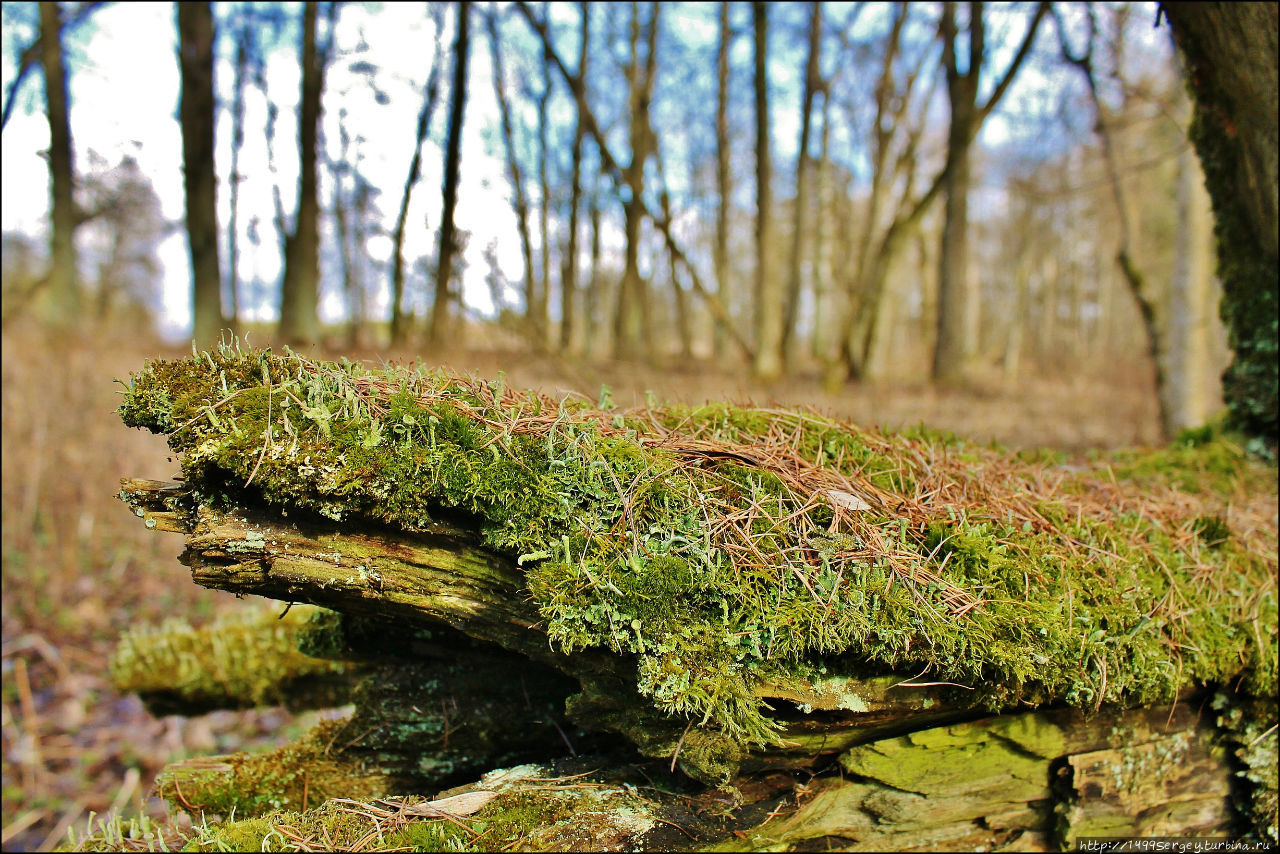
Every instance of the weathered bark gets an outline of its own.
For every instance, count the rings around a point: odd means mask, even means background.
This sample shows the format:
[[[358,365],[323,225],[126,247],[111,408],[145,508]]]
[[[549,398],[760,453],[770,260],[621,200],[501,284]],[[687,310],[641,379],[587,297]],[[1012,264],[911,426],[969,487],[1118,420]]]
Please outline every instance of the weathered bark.
[[[1223,781],[1230,778],[1204,706],[1237,712],[1256,697],[1259,731],[1232,739],[1267,750],[1275,687],[1274,474],[1218,442],[1207,454],[1235,468],[1173,488],[1165,451],[1076,472],[1049,461],[1012,465],[1005,455],[916,435],[883,435],[809,414],[710,406],[701,411],[587,409],[471,378],[390,369],[380,372],[225,346],[192,359],[154,362],[130,378],[120,412],[125,423],[163,433],[182,459],[183,483],[126,481],[122,496],[150,528],[185,534],[184,561],[202,586],[332,608],[342,615],[297,642],[303,654],[374,668],[352,692],[356,713],[266,757],[225,757],[172,778],[173,799],[240,817],[313,796],[361,798],[432,791],[495,763],[544,762],[536,777],[595,771],[590,790],[656,785],[656,773],[684,798],[641,794],[633,847],[673,846],[654,825],[674,822],[685,841],[753,849],[833,845],[962,847],[1059,846],[1102,829],[1231,832]],[[1195,620],[1169,619],[1186,607],[1181,595],[1203,577],[1236,577],[1246,596],[1214,585],[1199,590]],[[622,806],[571,816],[584,835],[572,846],[599,848],[598,815],[619,816]],[[599,752],[570,772],[558,758],[575,746]],[[520,837],[552,827],[563,816],[533,818]],[[714,820],[704,812],[725,796],[732,816]],[[1229,493],[1232,510],[1212,516]]]
[[[200,585],[333,606],[343,612],[296,628],[300,648],[310,655],[359,663],[356,670],[334,671],[333,688],[357,703],[353,718],[266,757],[232,756],[173,766],[160,781],[160,792],[181,805],[228,797],[239,815],[254,814],[268,766],[278,778],[276,797],[297,810],[307,796],[300,781],[310,774],[311,805],[327,797],[363,797],[431,791],[503,762],[564,762],[567,721],[548,725],[566,697],[568,717],[581,727],[570,742],[586,750],[613,749],[588,733],[603,728],[621,732],[664,766],[696,771],[697,731],[637,718],[619,689],[627,665],[608,653],[554,653],[521,589],[519,567],[481,547],[464,524],[442,523],[429,533],[410,535],[377,526],[284,518],[269,510],[220,511],[196,503],[180,484],[126,480],[123,495],[150,528],[186,534],[183,558]],[[1109,707],[1092,714],[1053,708],[990,716],[947,685],[903,686],[903,677],[829,678],[775,683],[762,691],[787,722],[779,744],[742,756],[727,787],[703,789],[674,781],[679,799],[647,794],[632,806],[643,818],[627,836],[628,846],[647,851],[694,841],[718,850],[795,850],[816,844],[879,850],[971,850],[1003,844],[1020,850],[1059,850],[1086,836],[1217,836],[1238,834],[1246,828],[1233,809],[1230,746],[1195,696],[1178,704],[1125,711]],[[594,788],[630,783],[635,761],[613,753],[583,758],[596,773]],[[589,851],[602,818],[584,814],[568,819]],[[719,797],[730,797],[715,818],[703,812]],[[492,790],[479,783],[459,790]]]
[[[177,5],[180,48],[182,89],[180,109],[182,121],[184,176],[186,195],[186,226],[193,278],[193,338],[199,346],[210,346],[217,341],[222,321],[218,248],[217,179],[214,158],[214,26],[211,6],[207,2]]]
[[[461,145],[467,85],[467,73],[469,52],[470,2],[461,0],[457,6],[457,33],[454,49],[454,75],[450,99],[451,107],[447,134],[442,217],[436,281],[429,337],[432,344],[439,345],[446,343],[447,331],[450,327],[449,310],[453,285],[455,256],[457,252],[455,214],[457,202],[460,168]]]
[[[1224,376],[1224,397],[1238,426],[1274,446],[1280,438],[1280,348],[1277,322],[1280,273],[1280,239],[1277,235],[1277,202],[1280,168],[1280,132],[1275,107],[1278,89],[1278,7],[1269,3],[1209,3],[1166,2],[1161,5],[1169,20],[1174,40],[1186,62],[1188,86],[1195,104],[1190,136],[1199,156],[1213,204],[1218,252],[1218,275],[1223,284],[1222,315],[1228,326],[1234,360]]]

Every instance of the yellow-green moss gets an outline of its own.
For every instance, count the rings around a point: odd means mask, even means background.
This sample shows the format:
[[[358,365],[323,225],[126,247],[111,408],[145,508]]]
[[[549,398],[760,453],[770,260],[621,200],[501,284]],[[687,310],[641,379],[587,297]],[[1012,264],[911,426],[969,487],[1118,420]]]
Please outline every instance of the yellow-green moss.
[[[293,708],[319,708],[344,704],[350,683],[344,677],[354,674],[354,668],[345,662],[320,660],[297,651],[298,638],[322,609],[298,605],[283,616],[263,610],[235,615],[198,629],[176,618],[157,628],[140,627],[131,629],[120,640],[109,664],[117,691],[141,694],[158,714],[198,713],[220,708],[244,708],[285,703]]]
[[[282,509],[303,508],[338,520],[352,514],[414,531],[430,529],[441,512],[471,513],[489,546],[519,561],[552,641],[565,652],[599,646],[638,660],[636,690],[657,710],[719,729],[732,744],[768,741],[777,729],[755,687],[790,675],[811,675],[823,659],[845,655],[865,668],[929,673],[930,680],[963,683],[991,707],[1062,700],[1078,705],[1167,702],[1190,684],[1241,679],[1259,695],[1276,694],[1275,527],[1244,539],[1222,525],[1199,524],[1216,542],[1185,534],[1176,504],[1159,513],[1078,500],[1094,484],[1127,479],[1130,498],[1175,485],[1201,495],[1267,480],[1252,462],[1218,442],[1170,449],[1164,459],[1119,456],[1120,476],[1103,462],[1058,476],[1066,495],[1044,488],[1042,468],[1018,469],[1002,452],[919,431],[890,435],[806,414],[715,406],[624,413],[509,391],[501,384],[396,368],[372,373],[350,363],[314,363],[299,357],[224,347],[189,360],[153,362],[130,380],[120,412],[126,423],[166,433],[198,501],[263,500]],[[880,498],[845,529],[821,490],[797,494],[792,468],[818,466]],[[748,507],[752,559],[745,559],[724,536],[726,520]],[[1172,480],[1146,477],[1151,467],[1177,472]],[[773,466],[763,457],[784,452],[788,463]],[[796,536],[800,514],[810,534]],[[956,590],[972,605],[956,607]]]

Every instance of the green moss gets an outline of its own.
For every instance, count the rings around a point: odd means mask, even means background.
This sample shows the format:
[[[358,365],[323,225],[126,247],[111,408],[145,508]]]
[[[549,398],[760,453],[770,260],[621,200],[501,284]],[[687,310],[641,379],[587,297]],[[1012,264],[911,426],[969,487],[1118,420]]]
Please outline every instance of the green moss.
[[[1250,836],[1272,846],[1280,840],[1280,764],[1278,757],[1277,713],[1274,706],[1256,702],[1243,702],[1221,691],[1213,698],[1213,706],[1219,712],[1218,722],[1237,761],[1236,808],[1250,828]]]
[[[238,753],[207,759],[192,760],[169,765],[156,779],[156,794],[178,808],[191,813],[250,818],[284,808],[302,808],[334,797],[371,798],[385,794],[396,782],[375,769],[342,757],[342,742],[335,745],[343,731],[345,721],[325,720],[296,742],[264,753]]]
[[[1238,536],[1227,516],[1221,526],[1207,523],[1246,486],[1274,496],[1274,471],[1250,461],[1228,440],[1186,442],[1149,454],[1122,454],[1079,472],[1053,473],[1054,457],[1011,466],[1006,454],[923,431],[886,434],[803,413],[711,406],[622,413],[510,391],[500,384],[392,367],[372,374],[356,366],[225,347],[195,359],[153,363],[131,378],[120,413],[127,423],[166,433],[198,501],[264,501],[283,510],[302,508],[336,519],[353,516],[425,532],[444,514],[469,514],[489,547],[519,562],[552,642],[563,652],[603,647],[636,662],[635,691],[616,713],[629,721],[643,718],[636,702],[671,718],[675,734],[695,724],[680,750],[710,780],[730,771],[741,746],[773,740],[779,726],[759,696],[761,685],[806,677],[822,659],[842,655],[869,671],[909,671],[971,687],[974,699],[993,708],[1058,700],[1084,706],[1168,702],[1189,684],[1239,679],[1260,695],[1275,695],[1277,658],[1274,526]],[[1088,497],[1103,488],[1121,490],[1102,502]],[[1148,496],[1167,494],[1170,503],[1157,507]],[[665,728],[656,740],[674,752]],[[849,510],[850,494],[868,508]]]
[[[1220,90],[1220,82],[1227,77],[1213,72],[1210,57],[1199,52],[1194,40],[1184,39],[1180,42],[1188,68],[1187,81],[1196,106],[1188,134],[1198,153],[1213,204],[1218,263],[1216,272],[1224,288],[1220,309],[1234,358],[1223,377],[1223,392],[1233,424],[1257,441],[1258,450],[1267,450],[1273,462],[1280,433],[1280,306],[1277,282],[1280,278],[1280,259],[1276,257],[1274,236],[1260,233],[1264,227],[1252,214],[1247,193],[1240,190],[1244,182],[1255,181],[1241,162],[1244,145],[1227,108],[1238,100],[1237,93]]]
[[[356,671],[344,662],[319,660],[297,651],[298,640],[313,620],[332,613],[308,606],[293,607],[283,616],[263,610],[224,619],[199,630],[180,620],[170,620],[157,629],[135,628],[121,638],[109,664],[115,687],[120,693],[139,693],[156,714],[201,713],[219,708],[240,708],[284,704],[296,709],[343,705]]]

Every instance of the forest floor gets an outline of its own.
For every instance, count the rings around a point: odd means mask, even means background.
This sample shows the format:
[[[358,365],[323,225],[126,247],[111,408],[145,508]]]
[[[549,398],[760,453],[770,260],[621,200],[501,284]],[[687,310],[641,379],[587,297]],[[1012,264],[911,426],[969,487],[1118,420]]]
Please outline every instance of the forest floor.
[[[120,380],[150,357],[181,357],[191,350],[165,344],[150,334],[115,330],[68,341],[33,328],[15,328],[3,334],[3,538],[2,673],[3,849],[42,850],[65,846],[69,827],[82,834],[92,814],[165,815],[164,803],[148,796],[155,775],[165,764],[191,756],[250,749],[287,740],[311,725],[315,715],[292,716],[281,710],[216,713],[199,718],[152,718],[134,696],[120,696],[111,685],[107,665],[117,637],[127,627],[179,617],[199,626],[218,615],[263,606],[194,586],[177,560],[180,538],[150,534],[115,497],[122,476],[169,479],[176,470],[162,438],[124,428],[115,414]],[[922,382],[847,385],[839,394],[822,393],[817,371],[763,388],[722,366],[696,361],[653,367],[617,363],[586,365],[514,351],[452,352],[446,365],[490,378],[505,370],[507,385],[597,397],[607,383],[618,406],[644,405],[647,401],[700,403],[705,400],[808,406],[865,425],[906,426],[920,423],[978,441],[1073,451],[1153,443],[1158,435],[1157,410],[1149,379],[1139,367],[1086,378],[1025,378],[1017,384],[991,381],[943,390]],[[347,353],[373,359],[377,353]]]

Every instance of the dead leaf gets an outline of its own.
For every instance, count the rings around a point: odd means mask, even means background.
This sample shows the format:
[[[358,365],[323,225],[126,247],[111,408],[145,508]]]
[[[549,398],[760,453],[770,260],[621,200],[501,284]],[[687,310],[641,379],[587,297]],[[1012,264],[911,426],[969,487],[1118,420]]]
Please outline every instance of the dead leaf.
[[[497,796],[497,792],[480,790],[466,793],[406,807],[404,811],[406,815],[435,816],[467,816],[479,811]]]
[[[825,492],[835,506],[846,510],[855,511],[863,511],[872,509],[871,505],[858,496],[843,490],[829,489]]]

